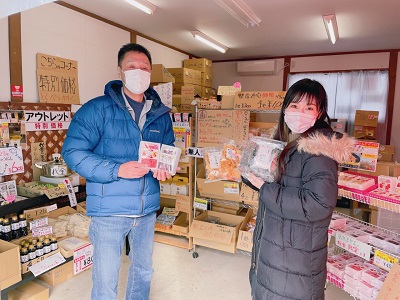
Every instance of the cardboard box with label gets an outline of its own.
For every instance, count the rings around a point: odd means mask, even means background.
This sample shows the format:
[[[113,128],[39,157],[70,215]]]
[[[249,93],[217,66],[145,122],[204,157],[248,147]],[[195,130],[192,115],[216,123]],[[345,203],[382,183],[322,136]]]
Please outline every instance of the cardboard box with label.
[[[236,249],[236,243],[240,226],[244,219],[244,217],[211,211],[205,211],[194,219],[190,227],[189,233],[193,238],[193,244],[199,245],[215,249],[232,253],[235,253]],[[211,223],[206,220],[219,220],[215,223]]]
[[[54,287],[70,279],[74,276],[73,265],[73,261],[69,261],[57,267],[52,270],[45,273],[39,276],[38,278],[48,284]]]
[[[393,161],[393,156],[395,152],[395,147],[391,145],[381,145],[379,146],[378,161]]]
[[[200,85],[203,86],[208,87],[212,87],[212,75],[204,72],[201,72],[201,81]]]
[[[243,201],[244,204],[246,204],[254,206],[258,206],[258,202],[259,194],[256,190],[254,190],[245,184],[243,183],[241,184],[240,195],[240,201]]]
[[[40,284],[36,281],[30,281],[8,292],[8,300],[45,300],[49,299],[49,288],[46,287]]]
[[[22,280],[21,273],[21,266],[20,261],[19,246],[12,243],[6,241],[0,240],[0,291]]]
[[[377,127],[378,123],[378,117],[379,113],[380,112],[376,111],[356,110],[354,124],[356,126]]]
[[[175,83],[175,79],[165,67],[161,64],[153,64],[152,66],[151,79],[150,78],[151,83],[165,83],[170,82]]]
[[[212,74],[212,61],[208,59],[204,58],[200,58],[196,59],[187,59],[183,61],[183,66],[186,68],[188,68],[196,70],[210,74]]]
[[[175,84],[184,84],[182,85],[189,84],[194,84],[193,75],[194,75],[191,71],[193,70],[186,68],[168,68],[169,73],[175,78]]]
[[[181,213],[176,219],[173,224],[172,226],[172,230],[177,231],[183,233],[188,233],[189,231],[189,226],[188,213]]]
[[[224,181],[206,182],[205,175],[205,171],[204,167],[201,167],[197,175],[196,180],[197,186],[200,196],[209,198],[227,200],[236,201],[240,201],[239,193],[240,191],[240,183],[231,181]]]
[[[239,232],[237,244],[237,249],[238,249],[250,252],[252,251],[253,241],[253,232],[246,230],[247,225],[254,215],[253,209],[249,209],[246,214],[245,218],[239,230]]]

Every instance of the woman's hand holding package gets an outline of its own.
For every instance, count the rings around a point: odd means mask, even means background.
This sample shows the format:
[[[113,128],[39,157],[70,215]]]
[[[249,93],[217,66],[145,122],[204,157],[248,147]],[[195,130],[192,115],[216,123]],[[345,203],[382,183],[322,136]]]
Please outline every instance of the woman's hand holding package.
[[[147,165],[140,163],[136,161],[128,161],[130,162],[122,163],[118,171],[118,177],[123,178],[133,179],[134,178],[140,178],[147,174],[149,171],[149,169]]]
[[[253,186],[257,187],[259,190],[261,187],[265,182],[264,180],[258,177],[252,173],[249,173],[247,177],[247,179],[251,182]]]

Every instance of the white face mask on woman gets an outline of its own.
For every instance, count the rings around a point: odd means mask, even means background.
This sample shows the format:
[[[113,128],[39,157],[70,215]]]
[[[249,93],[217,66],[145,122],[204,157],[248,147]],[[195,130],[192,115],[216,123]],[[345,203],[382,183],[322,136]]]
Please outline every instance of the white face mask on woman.
[[[128,90],[134,94],[141,94],[143,93],[149,88],[150,82],[151,73],[149,72],[144,71],[140,69],[134,69],[130,70],[124,71],[125,79],[125,86]]]
[[[316,120],[317,116],[312,115],[310,114],[299,112],[293,112],[287,111],[289,112],[285,112],[284,119],[284,120],[286,124],[293,133],[303,133],[314,125]]]

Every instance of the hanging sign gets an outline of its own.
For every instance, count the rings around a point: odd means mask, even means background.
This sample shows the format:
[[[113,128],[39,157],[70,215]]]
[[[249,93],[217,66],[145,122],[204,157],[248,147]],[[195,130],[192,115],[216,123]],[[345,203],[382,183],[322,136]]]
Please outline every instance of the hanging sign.
[[[335,239],[336,245],[347,251],[352,253],[366,260],[369,260],[372,248],[371,246],[367,244],[362,242],[351,236],[342,233],[338,231],[337,231],[335,235]]]
[[[24,119],[23,123],[25,131],[37,131],[58,130],[64,130],[68,129],[71,119],[70,111],[24,111]]]

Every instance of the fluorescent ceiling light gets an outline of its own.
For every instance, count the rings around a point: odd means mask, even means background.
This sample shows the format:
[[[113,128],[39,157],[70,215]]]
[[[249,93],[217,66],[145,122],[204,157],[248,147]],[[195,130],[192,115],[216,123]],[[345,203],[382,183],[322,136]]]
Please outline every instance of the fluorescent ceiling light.
[[[151,3],[145,0],[124,0],[127,2],[132,5],[148,14],[153,14],[157,7]]]
[[[216,41],[199,31],[191,31],[192,34],[194,38],[206,44],[223,53],[225,53],[228,49],[229,48]]]
[[[258,26],[261,21],[261,20],[247,5],[243,0],[214,0],[217,4],[232,16],[242,23],[243,25],[247,27],[252,26]]]
[[[333,44],[335,44],[339,37],[337,24],[336,17],[334,14],[329,14],[331,15],[324,15],[322,16],[323,20],[328,36],[332,43]]]

